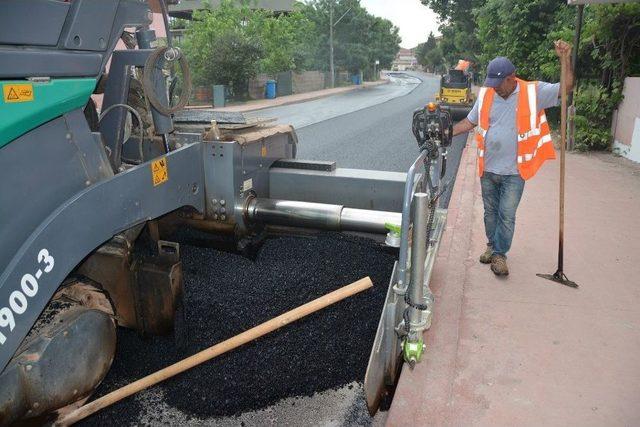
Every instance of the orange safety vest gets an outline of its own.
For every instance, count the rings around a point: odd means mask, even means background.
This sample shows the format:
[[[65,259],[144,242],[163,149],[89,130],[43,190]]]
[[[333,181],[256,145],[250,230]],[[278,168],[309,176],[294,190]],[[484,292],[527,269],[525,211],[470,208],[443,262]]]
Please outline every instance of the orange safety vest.
[[[516,120],[518,136],[517,159],[518,170],[524,181],[534,176],[543,163],[547,160],[555,159],[555,152],[552,141],[549,127],[544,110],[537,112],[537,82],[528,82],[517,78],[519,87],[518,102],[516,113]],[[477,129],[476,136],[478,155],[478,170],[479,176],[483,175],[484,169],[485,137],[489,127],[489,119],[494,97],[496,93],[493,88],[481,87],[478,98],[479,122]]]

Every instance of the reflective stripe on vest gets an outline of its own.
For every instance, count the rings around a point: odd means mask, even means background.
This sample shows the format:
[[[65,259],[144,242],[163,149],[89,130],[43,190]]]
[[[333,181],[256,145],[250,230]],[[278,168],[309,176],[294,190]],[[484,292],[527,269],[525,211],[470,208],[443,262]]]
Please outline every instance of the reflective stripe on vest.
[[[517,143],[517,162],[518,170],[522,178],[526,180],[532,177],[546,160],[555,159],[555,152],[550,134],[550,130],[544,110],[537,112],[537,82],[528,82],[516,79],[519,86],[518,103],[516,111]],[[479,93],[478,100],[479,122],[477,127],[476,138],[478,153],[478,172],[481,177],[484,171],[485,139],[489,126],[491,108],[495,92],[493,88],[482,87]]]

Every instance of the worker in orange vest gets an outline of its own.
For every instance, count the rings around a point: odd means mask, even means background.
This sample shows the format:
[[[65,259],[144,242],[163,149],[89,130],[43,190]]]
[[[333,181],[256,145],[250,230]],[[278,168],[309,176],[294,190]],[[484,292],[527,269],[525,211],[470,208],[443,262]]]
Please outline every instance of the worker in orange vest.
[[[516,211],[523,192],[525,181],[533,177],[544,162],[556,157],[544,109],[559,105],[560,84],[524,81],[516,77],[514,65],[506,57],[497,57],[490,62],[487,69],[487,77],[474,106],[468,116],[453,127],[453,136],[467,132],[477,127],[475,137],[478,155],[478,172],[481,179],[485,229],[488,242],[486,250],[480,257],[480,263],[491,264],[491,269],[496,275],[505,276],[509,274],[506,257],[511,245],[515,227]],[[571,45],[560,40],[555,43],[555,49],[558,56],[570,53]],[[570,65],[565,89],[568,93],[573,86],[574,80]]]

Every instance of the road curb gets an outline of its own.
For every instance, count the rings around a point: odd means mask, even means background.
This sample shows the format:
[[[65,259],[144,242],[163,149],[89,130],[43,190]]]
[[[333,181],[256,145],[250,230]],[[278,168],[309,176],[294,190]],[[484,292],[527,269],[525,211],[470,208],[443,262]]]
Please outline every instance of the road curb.
[[[293,100],[284,102],[277,105],[269,105],[242,111],[243,112],[248,112],[257,111],[277,107],[307,102],[324,98],[340,94],[348,93],[354,91],[359,90],[363,90],[372,87],[388,84],[389,80],[385,80],[381,82],[372,82],[371,84],[358,86],[349,87],[347,90],[323,94],[319,94],[316,96],[299,100]]]

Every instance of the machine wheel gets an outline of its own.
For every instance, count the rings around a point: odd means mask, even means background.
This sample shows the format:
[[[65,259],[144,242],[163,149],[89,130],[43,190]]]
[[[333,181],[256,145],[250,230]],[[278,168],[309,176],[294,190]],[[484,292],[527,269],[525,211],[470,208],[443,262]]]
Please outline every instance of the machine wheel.
[[[96,284],[86,280],[77,279],[69,282],[61,287],[44,310],[18,350],[0,376],[0,425],[8,425],[18,422],[28,422],[39,424],[82,403],[90,396],[109,370],[115,353],[116,337],[116,326],[113,316],[113,309],[108,297]]]

